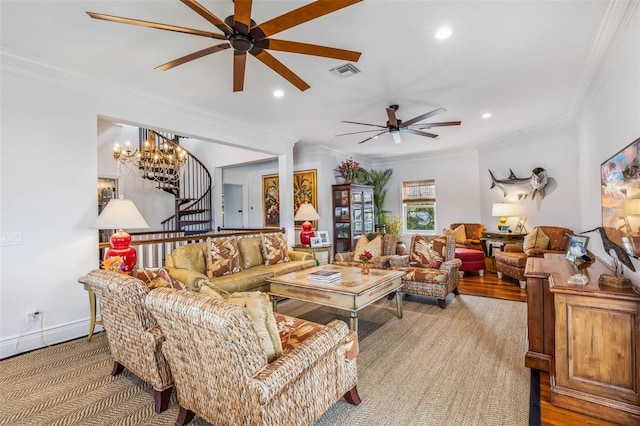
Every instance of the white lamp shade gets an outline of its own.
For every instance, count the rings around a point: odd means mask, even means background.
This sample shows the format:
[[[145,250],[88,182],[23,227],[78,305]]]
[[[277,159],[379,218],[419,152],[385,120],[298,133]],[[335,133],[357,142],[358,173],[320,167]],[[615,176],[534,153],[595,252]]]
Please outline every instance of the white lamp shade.
[[[132,201],[127,199],[112,199],[106,206],[97,219],[95,227],[99,229],[145,229],[150,227],[143,217]]]
[[[492,216],[497,217],[508,217],[515,216],[517,213],[516,205],[511,203],[494,203],[492,209]]]
[[[304,203],[300,205],[300,206],[294,218],[295,221],[310,221],[319,220],[320,218],[318,214],[312,204],[308,203]]]

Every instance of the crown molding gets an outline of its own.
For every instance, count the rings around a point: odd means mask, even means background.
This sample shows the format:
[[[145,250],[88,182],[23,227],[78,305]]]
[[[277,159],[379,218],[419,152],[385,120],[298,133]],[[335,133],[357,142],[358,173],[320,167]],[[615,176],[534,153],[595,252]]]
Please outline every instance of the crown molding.
[[[611,58],[612,52],[628,25],[638,4],[638,0],[620,0],[616,1],[610,1],[594,38],[586,66],[580,80],[579,88],[570,111],[572,116],[580,117],[592,98],[595,94]]]

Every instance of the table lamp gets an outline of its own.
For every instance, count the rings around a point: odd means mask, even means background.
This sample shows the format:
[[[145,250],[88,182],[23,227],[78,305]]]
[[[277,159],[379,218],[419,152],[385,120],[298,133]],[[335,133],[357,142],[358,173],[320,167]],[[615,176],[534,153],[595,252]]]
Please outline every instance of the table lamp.
[[[120,267],[121,272],[130,272],[136,264],[137,260],[137,254],[135,248],[128,246],[131,241],[131,236],[121,228],[138,229],[149,228],[149,226],[132,201],[124,198],[110,200],[95,222],[98,229],[118,229],[110,238],[111,247],[105,252],[105,259],[118,256],[124,260]]]
[[[294,221],[305,221],[302,225],[303,229],[300,234],[300,243],[306,245],[310,245],[310,238],[316,235],[312,229],[312,225],[310,221],[319,220],[319,216],[312,204],[308,203],[302,203],[298,209],[297,213],[295,214]]]
[[[507,225],[507,217],[515,216],[515,205],[511,203],[493,203],[492,212],[492,216],[496,217],[500,217],[498,225],[498,229],[501,230],[503,229],[501,228]]]

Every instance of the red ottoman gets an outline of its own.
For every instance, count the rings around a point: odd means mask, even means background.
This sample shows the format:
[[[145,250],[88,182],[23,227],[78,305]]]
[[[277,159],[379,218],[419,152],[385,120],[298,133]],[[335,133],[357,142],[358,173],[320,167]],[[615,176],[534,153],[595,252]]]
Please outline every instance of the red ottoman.
[[[483,251],[471,249],[455,247],[455,258],[461,259],[462,263],[459,269],[460,276],[463,276],[465,271],[478,271],[481,278],[484,274],[484,270],[485,266],[484,259],[485,256]]]

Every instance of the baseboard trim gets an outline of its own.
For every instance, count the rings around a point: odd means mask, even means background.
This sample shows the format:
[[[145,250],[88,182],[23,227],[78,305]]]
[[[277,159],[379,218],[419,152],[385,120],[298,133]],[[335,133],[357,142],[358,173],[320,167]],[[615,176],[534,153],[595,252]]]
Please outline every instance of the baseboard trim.
[[[27,332],[21,335],[4,339],[0,339],[0,359],[11,357],[22,353],[78,338],[86,335],[87,337],[90,323],[89,319],[76,322]],[[102,327],[96,326],[94,333],[102,330]]]

